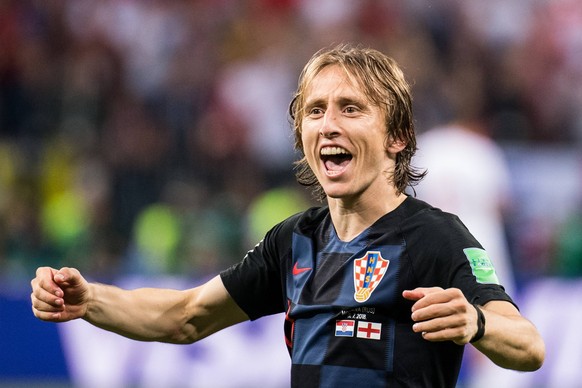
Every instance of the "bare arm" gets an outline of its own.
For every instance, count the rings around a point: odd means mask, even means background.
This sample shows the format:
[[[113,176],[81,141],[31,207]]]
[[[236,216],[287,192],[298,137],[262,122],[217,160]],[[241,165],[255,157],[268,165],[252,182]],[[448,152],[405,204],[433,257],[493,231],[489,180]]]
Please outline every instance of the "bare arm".
[[[545,355],[545,345],[538,331],[532,323],[520,315],[519,311],[511,303],[504,301],[492,301],[481,307],[486,320],[485,333],[481,339],[473,343],[476,348],[498,365],[504,368],[525,371],[531,371],[539,369],[543,363]],[[445,290],[436,288],[419,288],[409,291],[404,291],[403,296],[408,299],[417,301],[412,307],[413,331],[422,333],[424,339],[431,341],[443,341],[450,340],[460,345],[469,343],[477,331],[477,311],[466,299],[460,290],[454,288]]]
[[[482,309],[486,319],[485,334],[481,340],[473,343],[474,346],[498,365],[507,368],[525,371],[537,370],[542,366],[545,355],[545,346],[540,334],[532,323],[523,317],[511,303],[502,301],[492,301],[484,305]]]
[[[58,270],[47,268],[40,268],[37,272],[37,276],[31,283],[33,289],[32,298],[33,312],[38,318],[49,321],[60,322],[80,318],[84,319],[96,326],[133,339],[177,343],[191,343],[229,326],[249,319],[228,294],[219,275],[201,286],[183,291],[167,289],[145,288],[126,290],[113,286],[86,282],[77,270],[69,268]]]

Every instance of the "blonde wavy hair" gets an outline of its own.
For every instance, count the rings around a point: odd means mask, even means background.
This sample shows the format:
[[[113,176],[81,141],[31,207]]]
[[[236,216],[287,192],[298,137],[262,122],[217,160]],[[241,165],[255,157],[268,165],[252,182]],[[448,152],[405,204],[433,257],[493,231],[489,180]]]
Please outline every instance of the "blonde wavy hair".
[[[343,44],[330,49],[324,49],[319,51],[310,59],[301,72],[298,83],[298,87],[290,104],[289,111],[292,122],[295,140],[295,148],[304,155],[304,151],[301,137],[305,103],[305,93],[312,80],[326,67],[333,65],[339,65],[354,83],[360,87],[368,99],[385,113],[386,131],[386,141],[399,140],[405,144],[405,148],[397,154],[394,172],[392,179],[397,193],[403,193],[408,186],[414,186],[424,178],[426,171],[420,171],[411,166],[411,160],[417,149],[412,110],[412,100],[409,86],[401,69],[393,59],[374,49],[357,47]],[[313,188],[314,196],[321,201],[325,200],[326,195],[303,155],[295,164],[297,181],[304,186],[309,186]]]

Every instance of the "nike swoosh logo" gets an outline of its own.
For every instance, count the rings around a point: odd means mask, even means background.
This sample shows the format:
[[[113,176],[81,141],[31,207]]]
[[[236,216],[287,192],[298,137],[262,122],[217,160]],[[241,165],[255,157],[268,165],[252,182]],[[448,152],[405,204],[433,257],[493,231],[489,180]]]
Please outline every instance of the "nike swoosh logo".
[[[298,263],[296,262],[294,266],[292,271],[293,275],[298,275],[307,271],[309,271],[313,268],[309,267],[301,268],[298,267]]]

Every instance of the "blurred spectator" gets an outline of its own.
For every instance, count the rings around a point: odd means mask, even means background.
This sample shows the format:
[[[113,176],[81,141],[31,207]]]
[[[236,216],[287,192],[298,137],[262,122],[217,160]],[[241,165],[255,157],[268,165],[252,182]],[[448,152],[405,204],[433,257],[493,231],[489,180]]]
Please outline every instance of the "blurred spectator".
[[[397,2],[340,0],[312,2],[307,0],[131,1],[5,1],[0,2],[0,229],[0,265],[4,274],[24,274],[36,265],[78,261],[77,265],[102,278],[139,269],[134,260],[151,220],[146,214],[159,206],[175,214],[176,230],[174,258],[167,271],[206,272],[204,265],[219,266],[236,259],[245,250],[246,212],[264,192],[294,183],[291,163],[295,158],[286,110],[300,67],[316,49],[347,40],[369,45],[392,54],[403,66],[414,88],[417,129],[421,132],[459,120],[458,102],[478,112],[491,140],[539,146],[543,142],[579,146],[582,142],[582,65],[582,3],[576,0],[528,1],[508,4],[502,1],[417,1]],[[227,238],[226,252],[208,252],[203,242]],[[177,189],[195,195],[191,202],[178,200]],[[209,260],[193,262],[190,256],[202,254]],[[522,225],[522,237],[537,225]],[[516,258],[527,257],[531,252],[518,252]]]
[[[516,295],[516,290],[512,264],[505,235],[504,216],[511,201],[509,173],[501,150],[489,139],[466,124],[452,124],[430,130],[419,137],[419,150],[417,162],[418,166],[430,166],[427,176],[417,187],[418,196],[435,206],[458,215],[471,232],[488,252],[501,283],[510,295]]]
[[[420,135],[418,141],[417,165],[428,169],[428,174],[418,186],[417,191],[420,198],[445,211],[458,215],[471,232],[487,251],[496,269],[497,275],[509,295],[516,295],[515,279],[506,236],[504,219],[511,203],[511,186],[509,169],[502,150],[489,136],[486,117],[486,97],[484,93],[485,76],[482,65],[471,60],[464,59],[454,64],[451,74],[447,77],[448,109],[456,120],[445,125],[435,127]]]
[[[253,12],[240,15],[240,21],[251,24],[252,39],[244,40],[239,48],[239,56],[234,61],[227,63],[217,75],[217,97],[221,106],[242,125],[246,133],[246,142],[239,144],[240,151],[246,152],[250,161],[254,161],[266,175],[270,183],[274,185],[284,183],[280,181],[282,175],[288,182],[291,163],[294,159],[292,138],[290,134],[290,127],[287,117],[287,108],[295,86],[297,76],[293,52],[292,25],[286,15],[277,12],[267,13],[269,9],[252,9]]]
[[[556,246],[554,271],[557,275],[569,278],[578,277],[582,277],[582,211],[578,210],[570,215],[560,227],[556,239]]]
[[[247,219],[248,229],[246,237],[246,241],[249,245],[258,243],[273,226],[287,218],[309,207],[309,203],[302,192],[296,188],[286,187],[280,187],[268,190],[255,198],[250,205],[247,214]]]
[[[295,158],[287,109],[301,65],[319,48],[349,41],[390,53],[402,66],[413,87],[416,127],[420,134],[417,167],[430,166],[427,178],[416,188],[420,197],[458,215],[490,253],[502,282],[513,295],[538,277],[549,275],[571,278],[582,277],[582,243],[580,155],[582,131],[582,0],[489,1],[277,0],[150,1],[82,0],[48,1],[0,0],[0,281],[0,290],[14,287],[27,293],[31,272],[39,265],[74,265],[98,280],[112,282],[127,274],[205,277],[237,261],[280,219],[309,205],[294,180],[291,163]],[[473,352],[467,352],[474,386],[494,386],[500,370],[483,368]],[[547,317],[547,303],[540,303],[539,317]],[[509,181],[505,155],[514,179]],[[564,341],[574,353],[576,342]],[[554,365],[575,365],[555,359]],[[549,324],[547,334],[558,336]],[[508,209],[512,218],[504,225]]]

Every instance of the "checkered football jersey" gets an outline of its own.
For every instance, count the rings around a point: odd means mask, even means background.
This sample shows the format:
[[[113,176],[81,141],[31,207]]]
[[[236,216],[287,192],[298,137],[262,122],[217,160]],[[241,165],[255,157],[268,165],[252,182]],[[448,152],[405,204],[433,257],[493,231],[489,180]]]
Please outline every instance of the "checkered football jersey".
[[[224,271],[221,276],[226,288],[237,303],[252,320],[274,313],[285,312],[285,339],[292,359],[291,386],[302,387],[373,386],[455,387],[464,348],[451,342],[428,342],[412,331],[411,310],[412,302],[402,298],[402,290],[424,287],[460,288],[470,302],[483,304],[491,300],[511,300],[500,285],[480,282],[464,250],[468,248],[483,249],[456,216],[440,211],[417,199],[408,197],[398,208],[382,217],[352,241],[344,242],[337,237],[327,207],[313,208],[287,219],[268,232],[263,240],[238,264]]]

